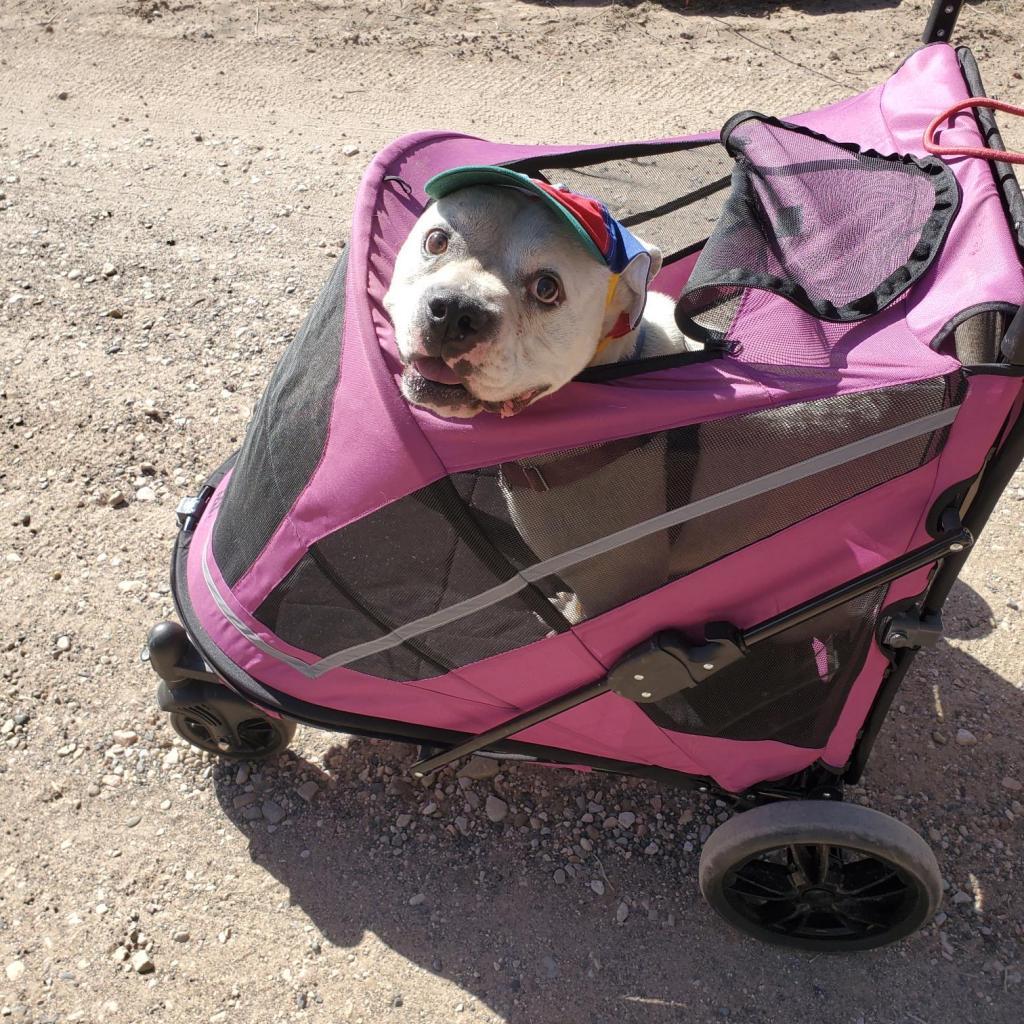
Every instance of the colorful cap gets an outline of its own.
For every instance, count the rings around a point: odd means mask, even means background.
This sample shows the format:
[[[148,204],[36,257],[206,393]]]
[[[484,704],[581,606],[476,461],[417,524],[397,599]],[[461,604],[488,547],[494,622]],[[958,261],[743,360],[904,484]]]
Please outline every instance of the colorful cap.
[[[650,254],[640,241],[611,216],[607,206],[599,200],[574,193],[566,188],[549,184],[504,167],[484,165],[473,165],[454,168],[433,176],[423,187],[427,195],[436,200],[469,186],[488,185],[514,188],[538,198],[576,233],[590,253],[606,264],[616,280],[620,277],[626,280],[639,299],[627,313],[629,330],[636,326],[642,315],[652,266]]]

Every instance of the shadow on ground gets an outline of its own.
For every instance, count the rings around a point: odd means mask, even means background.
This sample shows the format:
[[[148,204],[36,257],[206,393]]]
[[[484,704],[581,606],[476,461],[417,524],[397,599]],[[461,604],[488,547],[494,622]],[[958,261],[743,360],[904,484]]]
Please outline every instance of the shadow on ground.
[[[420,813],[432,795],[406,781],[415,751],[399,744],[357,739],[331,749],[324,770],[291,753],[267,772],[315,774],[324,795],[292,825],[274,830],[247,822],[233,806],[232,771],[221,772],[216,789],[225,811],[248,836],[250,858],[281,882],[330,944],[355,948],[368,931],[416,965],[452,982],[512,1024],[606,1024],[610,1021],[773,1021],[778,1006],[792,1019],[830,1019],[829,1003],[860,1006],[863,1022],[936,1022],[973,1019],[1012,1020],[1014,994],[986,981],[979,968],[984,956],[1019,957],[1021,898],[1019,891],[987,892],[983,913],[946,904],[950,919],[941,933],[932,925],[895,947],[846,957],[811,956],[763,946],[732,931],[705,906],[696,889],[697,850],[666,851],[658,858],[620,856],[600,843],[577,877],[557,886],[551,872],[566,860],[557,843],[534,830],[491,824],[478,810],[468,837],[446,822],[461,812],[463,793],[452,774],[439,780],[455,786],[451,798],[434,789],[442,806],[429,823]],[[981,713],[1024,728],[1020,695],[1006,681],[955,647],[943,642],[916,664],[883,731],[868,771],[868,801],[931,835],[945,876],[957,881],[972,874],[986,884],[988,845],[964,839],[955,830],[966,820],[976,830],[979,810],[1001,774],[997,763],[976,764],[962,778],[946,764],[959,751],[935,708],[955,720]],[[660,794],[666,816],[684,821],[692,807],[695,825],[722,811],[708,799],[647,784],[520,766],[507,768],[494,781],[474,784],[481,795],[494,790],[513,806],[548,815],[552,825],[578,814],[578,799],[646,811]],[[978,638],[993,628],[993,613],[982,597],[960,582],[946,605],[952,636]],[[403,839],[393,825],[400,814],[413,815]],[[627,920],[616,922],[616,910],[622,898],[631,906]],[[950,940],[956,947],[957,972],[946,961]],[[599,897],[588,880],[603,877],[607,886]],[[948,736],[942,745],[930,739],[939,728]]]

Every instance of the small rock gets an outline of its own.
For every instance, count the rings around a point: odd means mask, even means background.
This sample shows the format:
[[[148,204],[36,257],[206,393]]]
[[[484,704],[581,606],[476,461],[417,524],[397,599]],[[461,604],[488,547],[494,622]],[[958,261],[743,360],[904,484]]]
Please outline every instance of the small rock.
[[[409,906],[418,906],[423,904],[426,899],[425,894],[421,893],[417,893],[411,897],[408,902]]]
[[[633,812],[627,811],[618,813],[618,822],[621,827],[626,828],[631,828],[636,820],[636,816]]]
[[[142,486],[136,490],[135,495],[137,500],[144,502],[151,502],[156,500],[156,493],[153,488],[146,486]]]
[[[594,879],[589,884],[590,889],[599,896],[605,895],[605,887],[604,882],[599,879]]]
[[[63,635],[56,640],[56,648],[58,651],[65,652],[69,651],[71,647],[71,642],[70,637]]]
[[[114,742],[126,747],[137,743],[139,739],[139,734],[133,730],[126,729],[124,730],[117,730],[112,733],[112,737]]]
[[[133,815],[126,820],[125,824],[127,828],[134,828],[141,820],[141,816],[137,815]]]
[[[262,816],[271,824],[279,824],[286,816],[285,810],[278,804],[271,800],[266,800],[262,806]]]
[[[114,319],[118,320],[123,319],[124,314],[121,309],[114,307],[116,308],[111,308],[101,313],[100,316],[104,318]]]
[[[319,791],[319,785],[311,779],[298,788],[297,792],[300,797],[307,802],[311,802]]]
[[[487,781],[499,773],[501,767],[497,759],[474,756],[457,773],[459,778],[465,778],[477,781]]]
[[[190,933],[186,930],[178,930],[173,933],[172,937],[174,942],[183,943],[187,943],[190,939]]]
[[[102,273],[104,277],[109,278],[114,276],[118,273],[117,268],[114,263],[108,262],[102,266]]]
[[[615,917],[618,924],[623,924],[629,916],[629,906],[624,902],[620,902],[617,908]]]
[[[657,842],[652,840],[645,848],[644,851],[645,855],[651,856],[655,855],[660,851]]]
[[[401,813],[396,820],[396,827],[400,829],[406,829],[412,820],[412,815],[408,813]]]
[[[108,496],[108,503],[110,507],[115,509],[123,507],[127,505],[127,500],[123,493],[119,490],[115,490]]]
[[[234,797],[232,803],[234,808],[239,810],[249,806],[255,803],[259,800],[259,796],[254,792],[244,792]]]
[[[508,806],[506,802],[493,795],[488,795],[485,805],[485,812],[489,820],[496,823],[504,820],[508,813]]]
[[[135,972],[141,975],[145,975],[151,973],[155,970],[155,965],[147,952],[143,950],[139,950],[132,954],[130,961],[130,965]]]
[[[235,784],[240,786],[244,785],[248,782],[250,775],[250,767],[248,763],[242,763],[239,767],[236,773],[235,780]]]
[[[975,903],[974,902],[974,896],[962,891],[957,891],[952,898],[952,903],[955,905],[961,906]]]
[[[938,730],[934,730],[931,734],[933,741],[938,745],[945,745],[948,741],[946,735],[942,732]]]
[[[341,148],[344,156],[349,157],[357,155],[359,152],[359,147],[354,144],[347,144]]]
[[[1002,787],[1012,792],[1020,792],[1024,787],[1024,783],[1012,777],[1006,776],[1001,781]]]
[[[69,97],[69,93],[65,90],[63,90],[57,93],[57,99],[62,101],[66,101]]]
[[[567,878],[566,873],[561,867],[553,872],[553,879],[556,884],[564,884]]]
[[[955,738],[956,745],[965,746],[973,746],[978,742],[976,737],[972,732],[965,728],[959,728],[956,733]]]
[[[15,960],[8,964],[5,969],[6,976],[9,982],[16,983],[23,975],[25,971],[25,965],[23,960]]]

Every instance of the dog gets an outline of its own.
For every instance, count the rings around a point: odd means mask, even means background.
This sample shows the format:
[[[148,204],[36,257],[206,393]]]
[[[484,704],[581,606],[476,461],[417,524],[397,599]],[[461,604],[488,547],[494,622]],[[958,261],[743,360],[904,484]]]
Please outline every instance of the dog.
[[[647,289],[662,264],[662,253],[615,222],[602,204],[504,169],[477,167],[444,172],[426,185],[435,200],[420,216],[398,254],[385,302],[404,367],[400,385],[407,400],[440,416],[461,419],[488,413],[510,418],[560,389],[586,367],[698,349],[675,325],[673,298]],[[657,435],[632,444],[604,446],[581,456],[551,455],[502,466],[501,485],[513,524],[539,559],[546,559],[665,511],[664,438]],[[600,613],[665,582],[669,563],[668,541],[662,532],[562,571],[561,578],[569,589],[554,601],[570,623]]]

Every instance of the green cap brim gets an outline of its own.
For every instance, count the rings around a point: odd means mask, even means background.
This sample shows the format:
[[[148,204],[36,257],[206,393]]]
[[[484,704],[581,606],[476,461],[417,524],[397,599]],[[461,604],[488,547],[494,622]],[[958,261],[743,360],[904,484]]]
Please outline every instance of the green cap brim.
[[[424,191],[429,197],[438,200],[455,192],[471,186],[489,185],[516,189],[536,197],[571,228],[587,248],[598,260],[605,262],[604,257],[597,245],[572,213],[528,176],[504,167],[489,165],[469,165],[455,168],[442,172],[429,179],[424,186]]]

